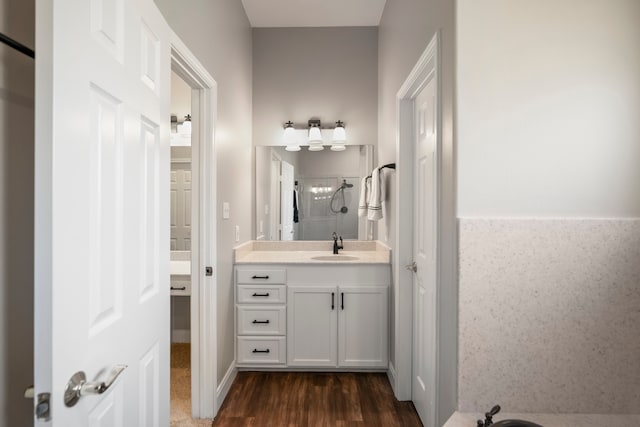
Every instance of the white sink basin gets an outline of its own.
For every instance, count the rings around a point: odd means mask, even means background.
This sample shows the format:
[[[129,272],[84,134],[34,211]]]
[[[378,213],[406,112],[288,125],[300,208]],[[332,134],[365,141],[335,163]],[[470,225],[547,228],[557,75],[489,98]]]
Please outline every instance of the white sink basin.
[[[359,259],[358,257],[346,255],[337,255],[315,256],[310,259],[321,261],[355,261]]]

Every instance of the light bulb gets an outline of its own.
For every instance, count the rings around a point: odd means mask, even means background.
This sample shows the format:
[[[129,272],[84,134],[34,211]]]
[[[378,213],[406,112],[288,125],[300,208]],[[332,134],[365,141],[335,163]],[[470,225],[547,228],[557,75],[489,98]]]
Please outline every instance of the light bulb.
[[[323,141],[320,128],[315,126],[314,126],[309,129],[308,143],[313,144],[322,144]]]
[[[346,142],[346,132],[342,122],[338,121],[335,128],[334,128],[332,140],[334,143],[343,144]]]

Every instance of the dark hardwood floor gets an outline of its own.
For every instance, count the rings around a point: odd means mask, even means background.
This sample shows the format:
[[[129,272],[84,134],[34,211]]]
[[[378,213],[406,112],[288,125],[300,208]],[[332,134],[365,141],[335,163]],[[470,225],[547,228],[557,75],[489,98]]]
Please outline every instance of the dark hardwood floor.
[[[417,414],[411,402],[400,402],[395,399],[386,375],[381,373],[354,373],[240,372],[230,390],[228,395],[213,424],[214,427],[242,426],[305,427],[310,426],[345,427],[356,426],[376,427],[403,427],[422,426]]]

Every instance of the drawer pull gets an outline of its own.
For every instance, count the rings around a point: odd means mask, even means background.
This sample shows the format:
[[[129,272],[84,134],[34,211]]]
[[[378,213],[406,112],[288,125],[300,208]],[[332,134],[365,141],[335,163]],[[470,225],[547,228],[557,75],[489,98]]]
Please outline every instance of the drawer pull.
[[[252,297],[269,297],[270,295],[270,293],[253,293]]]
[[[255,324],[269,324],[270,322],[270,320],[261,321],[257,320],[253,320],[252,323]]]
[[[335,294],[333,291],[331,294],[331,310],[333,311],[335,307],[334,301],[335,299]]]
[[[344,293],[341,293],[341,309],[344,310]]]
[[[255,349],[251,352],[254,353],[266,353],[266,354],[270,353],[270,349],[262,350]]]
[[[171,286],[170,290],[177,290],[182,291],[186,290],[186,286],[181,287],[177,287]]]
[[[269,279],[269,276],[267,275],[263,276],[259,276],[256,275],[252,276],[252,279]]]

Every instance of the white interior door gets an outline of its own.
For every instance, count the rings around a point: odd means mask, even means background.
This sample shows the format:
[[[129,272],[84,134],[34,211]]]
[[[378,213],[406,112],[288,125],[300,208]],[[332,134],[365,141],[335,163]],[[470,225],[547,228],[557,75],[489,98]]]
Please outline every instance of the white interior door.
[[[36,150],[35,393],[50,393],[50,427],[126,426],[168,426],[169,414],[169,135],[170,59],[169,28],[151,0],[56,0],[37,3],[36,122]],[[75,406],[65,405],[65,386],[75,372],[84,371],[87,382],[107,382],[114,366],[127,366],[107,389],[100,394],[85,385]]]
[[[415,99],[414,110],[415,159],[414,170],[414,233],[413,256],[414,261],[413,298],[414,303],[413,318],[413,352],[412,399],[417,411],[426,427],[433,426],[435,422],[434,414],[435,384],[435,346],[434,325],[429,323],[435,321],[435,298],[437,282],[437,202],[438,195],[437,134],[437,81],[432,77]]]
[[[170,185],[170,249],[173,251],[192,251],[191,241],[192,199],[192,178],[191,163],[182,162],[172,162],[171,166]]]
[[[294,167],[286,161],[282,161],[281,164],[281,240],[293,240],[294,235],[293,216],[293,203],[294,181]]]

